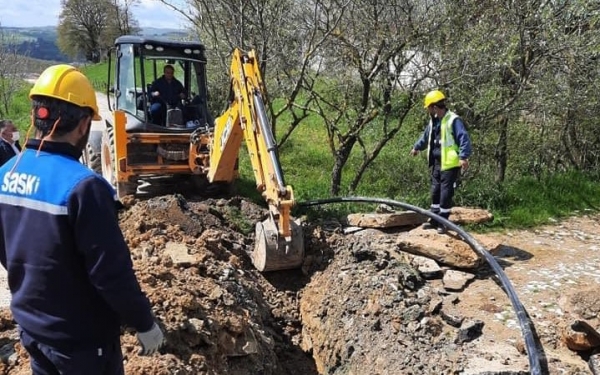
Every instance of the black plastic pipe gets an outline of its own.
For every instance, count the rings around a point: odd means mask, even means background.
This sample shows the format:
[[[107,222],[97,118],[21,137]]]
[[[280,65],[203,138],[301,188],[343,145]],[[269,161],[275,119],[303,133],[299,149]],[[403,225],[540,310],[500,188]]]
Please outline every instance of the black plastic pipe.
[[[442,224],[447,228],[452,230],[459,234],[468,245],[476,252],[485,259],[500,280],[501,284],[509,298],[517,316],[524,340],[529,362],[530,370],[531,375],[542,375],[542,368],[539,355],[542,351],[538,346],[531,327],[532,323],[529,318],[525,309],[506,275],[492,254],[488,251],[471,236],[459,226],[444,218],[425,209],[402,202],[388,199],[369,197],[334,197],[297,203],[298,206],[307,206],[323,205],[332,203],[351,202],[377,203],[400,207],[407,210],[413,211],[428,217]]]

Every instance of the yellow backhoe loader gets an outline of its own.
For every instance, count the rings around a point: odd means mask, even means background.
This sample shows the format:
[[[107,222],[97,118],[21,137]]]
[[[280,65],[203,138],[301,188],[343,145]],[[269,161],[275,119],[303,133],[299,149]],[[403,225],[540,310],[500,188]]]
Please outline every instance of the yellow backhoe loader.
[[[227,110],[214,120],[208,110],[205,48],[201,43],[181,42],[136,36],[122,36],[117,38],[109,60],[109,107],[113,118],[106,118],[104,130],[91,133],[85,160],[89,167],[100,173],[115,187],[120,198],[137,192],[139,182],[170,176],[186,179],[193,183],[197,190],[221,184],[230,185],[238,176],[238,157],[242,141],[246,145],[256,181],[256,185],[269,207],[270,218],[255,225],[255,248],[251,255],[254,266],[260,271],[268,271],[297,268],[302,265],[304,254],[303,234],[300,224],[291,217],[291,209],[295,202],[292,188],[285,184],[263,100],[265,90],[255,52],[245,53],[238,49],[234,50],[230,70],[230,98]],[[166,64],[173,68],[177,79],[183,84],[184,92],[176,102],[160,101],[151,84],[162,75]],[[157,116],[158,106],[162,112]]]

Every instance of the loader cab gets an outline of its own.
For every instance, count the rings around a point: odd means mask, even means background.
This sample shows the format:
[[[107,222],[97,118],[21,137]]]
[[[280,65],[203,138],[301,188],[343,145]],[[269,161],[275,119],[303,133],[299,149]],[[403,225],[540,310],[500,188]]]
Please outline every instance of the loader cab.
[[[206,58],[205,49],[202,44],[191,42],[179,42],[165,39],[136,36],[122,36],[116,39],[114,47],[109,55],[108,71],[109,83],[109,110],[123,110],[127,118],[126,131],[131,132],[184,133],[193,131],[199,127],[213,127],[213,119],[208,111],[207,100]],[[168,64],[175,68],[175,78],[183,84],[186,97],[175,102],[166,103],[160,96],[153,97],[150,91],[151,85],[163,75],[163,69]],[[154,103],[158,103],[161,110],[161,116],[153,116],[152,112],[156,113],[156,106],[151,110]]]

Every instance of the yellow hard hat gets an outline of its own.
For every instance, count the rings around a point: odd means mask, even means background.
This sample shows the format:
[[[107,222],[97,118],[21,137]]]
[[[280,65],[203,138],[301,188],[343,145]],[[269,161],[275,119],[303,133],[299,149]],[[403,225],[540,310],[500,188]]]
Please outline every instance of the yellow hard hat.
[[[34,96],[44,96],[59,99],[73,104],[80,107],[87,107],[93,109],[93,120],[101,120],[98,110],[95,91],[87,77],[73,66],[65,64],[59,64],[48,67],[39,77],[30,91],[29,96],[30,100]]]
[[[436,103],[446,98],[444,94],[440,91],[439,90],[435,90],[430,92],[425,96],[424,103],[424,107],[427,108],[431,105]]]

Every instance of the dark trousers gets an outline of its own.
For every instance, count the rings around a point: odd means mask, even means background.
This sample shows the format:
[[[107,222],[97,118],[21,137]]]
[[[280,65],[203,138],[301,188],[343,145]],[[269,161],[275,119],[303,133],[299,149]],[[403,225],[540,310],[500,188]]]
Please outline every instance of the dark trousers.
[[[431,168],[431,211],[447,219],[449,217],[450,211],[453,205],[453,200],[455,185],[460,175],[460,167],[453,168],[445,171],[441,171],[441,164],[439,160],[436,160]]]
[[[166,110],[166,106],[162,103],[156,102],[150,105],[150,111],[152,122],[153,123],[159,125],[165,125]]]
[[[32,375],[124,375],[123,360],[119,339],[117,338],[113,343],[91,349],[84,350],[80,349],[68,350],[60,350],[43,344],[37,341],[22,330],[19,330],[22,346],[29,352]]]

